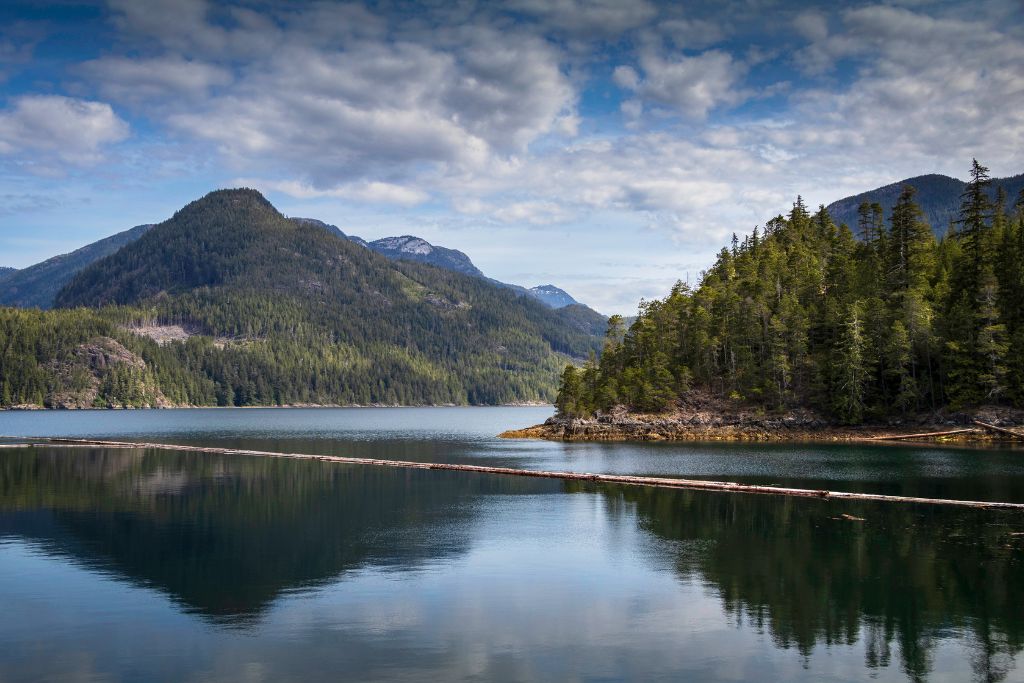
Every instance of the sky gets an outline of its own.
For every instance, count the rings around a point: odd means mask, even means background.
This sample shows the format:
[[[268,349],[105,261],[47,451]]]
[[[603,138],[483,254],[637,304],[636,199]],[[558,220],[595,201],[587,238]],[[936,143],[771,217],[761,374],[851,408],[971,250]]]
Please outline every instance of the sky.
[[[810,3],[764,0],[656,3],[651,0],[508,0],[504,2],[307,2],[172,0],[41,1],[5,0],[0,5],[0,265],[23,267],[139,224],[164,221],[178,208],[214,189],[244,186],[260,189],[284,214],[321,219],[366,239],[409,233],[466,253],[490,277],[527,286],[553,283],[603,313],[633,314],[640,299],[662,298],[677,279],[696,282],[734,232],[744,234],[790,208],[799,193],[811,207],[915,175],[940,173],[963,178],[975,156],[998,177],[1024,173],[1024,4],[1019,0],[966,2]]]

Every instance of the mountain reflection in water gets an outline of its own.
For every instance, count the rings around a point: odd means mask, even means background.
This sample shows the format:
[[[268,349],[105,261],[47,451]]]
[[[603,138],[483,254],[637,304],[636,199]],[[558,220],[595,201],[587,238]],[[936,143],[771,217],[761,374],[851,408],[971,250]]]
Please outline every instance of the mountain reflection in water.
[[[276,603],[292,595],[316,596],[318,591],[369,571],[399,577],[444,570],[503,533],[513,534],[520,520],[508,514],[509,499],[538,505],[584,496],[598,501],[599,516],[568,519],[555,507],[550,518],[550,574],[517,575],[514,560],[505,568],[514,583],[527,585],[538,610],[574,579],[586,580],[588,558],[575,552],[578,536],[604,535],[603,543],[634,548],[619,563],[622,574],[666,570],[681,587],[696,586],[713,597],[733,628],[765,634],[773,651],[788,651],[807,661],[821,648],[862,650],[861,676],[898,666],[906,678],[923,681],[936,671],[936,651],[951,642],[967,649],[976,681],[1009,680],[1024,643],[1024,535],[1024,523],[1016,513],[887,504],[861,504],[569,483],[554,481],[148,450],[33,449],[5,452],[0,460],[0,538],[25,540],[49,558],[164,594],[181,610],[217,629],[258,632]],[[685,610],[663,626],[684,639],[698,626]],[[631,615],[605,612],[603,629],[626,628]],[[454,592],[443,597],[454,602],[493,599]],[[604,584],[592,596],[596,603],[617,587]],[[0,654],[0,676],[11,667]]]

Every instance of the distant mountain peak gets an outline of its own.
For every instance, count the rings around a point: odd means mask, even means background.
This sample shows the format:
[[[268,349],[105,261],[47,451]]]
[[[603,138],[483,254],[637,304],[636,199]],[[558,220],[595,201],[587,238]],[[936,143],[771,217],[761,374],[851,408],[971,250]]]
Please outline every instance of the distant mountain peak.
[[[531,296],[541,301],[552,308],[561,308],[579,303],[570,295],[560,288],[551,284],[546,284],[533,287],[528,290]]]
[[[434,252],[435,247],[424,239],[415,236],[407,235],[381,238],[370,243],[372,245],[381,249],[394,250],[407,254],[426,256]],[[466,259],[469,262],[468,256]]]
[[[484,274],[477,268],[466,254],[460,251],[434,245],[421,238],[410,235],[387,237],[369,242],[366,246],[376,252],[393,259],[420,262],[472,276],[483,278]]]

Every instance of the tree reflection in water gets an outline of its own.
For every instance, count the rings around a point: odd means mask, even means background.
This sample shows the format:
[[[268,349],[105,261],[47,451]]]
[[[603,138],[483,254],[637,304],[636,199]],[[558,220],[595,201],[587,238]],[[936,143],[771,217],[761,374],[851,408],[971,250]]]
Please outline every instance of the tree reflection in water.
[[[955,635],[970,642],[972,666],[979,681],[1003,681],[1024,643],[1024,537],[1019,513],[930,506],[816,501],[787,498],[600,486],[609,505],[634,504],[644,527],[658,537],[675,543],[675,568],[683,580],[699,580],[717,591],[725,609],[738,620],[744,620],[769,633],[778,647],[795,648],[806,656],[816,645],[851,644],[865,638],[867,667],[887,667],[896,644],[903,669],[912,680],[924,680],[932,668],[932,653],[936,639]],[[568,486],[569,490],[595,490],[592,486]],[[864,521],[842,518],[842,513]]]
[[[1024,535],[1024,521],[1016,513],[940,507],[822,501],[583,484],[268,459],[135,450],[31,449],[0,457],[0,534],[27,537],[51,553],[165,593],[188,611],[217,624],[243,627],[257,622],[281,593],[317,586],[365,566],[407,569],[465,554],[474,540],[469,531],[490,495],[596,493],[611,520],[637,520],[681,580],[711,588],[732,620],[769,635],[776,647],[794,649],[807,658],[819,646],[863,644],[868,669],[886,668],[895,656],[910,679],[923,681],[933,670],[937,643],[954,638],[968,647],[977,681],[1005,681],[1024,639]]]

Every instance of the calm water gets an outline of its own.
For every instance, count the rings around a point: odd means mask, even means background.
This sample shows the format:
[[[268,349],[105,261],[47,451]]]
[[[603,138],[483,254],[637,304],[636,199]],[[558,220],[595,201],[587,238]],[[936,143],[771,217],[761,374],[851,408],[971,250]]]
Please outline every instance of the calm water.
[[[136,449],[36,448],[0,450],[0,681],[73,680],[786,680],[1024,681],[1024,514],[650,490],[498,477]],[[545,408],[468,409],[220,410],[0,414],[0,435],[74,435],[524,467],[687,476],[950,497],[1024,501],[1024,452],[935,448],[551,443],[494,439],[505,428],[539,422]]]

